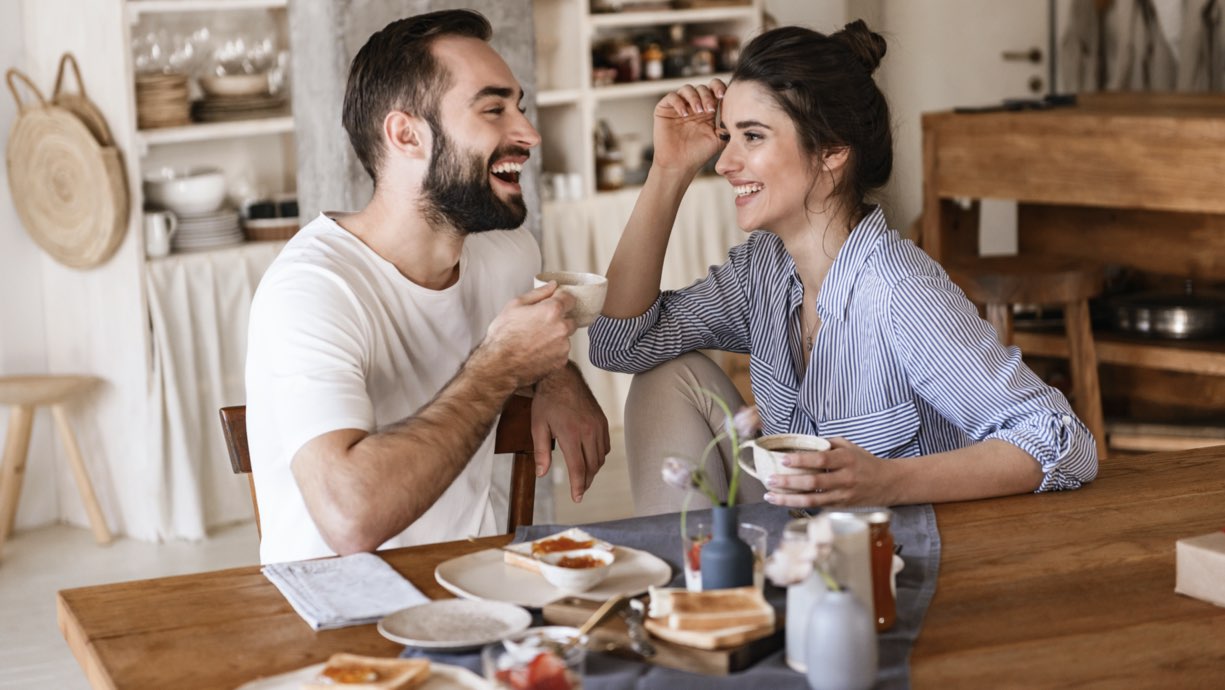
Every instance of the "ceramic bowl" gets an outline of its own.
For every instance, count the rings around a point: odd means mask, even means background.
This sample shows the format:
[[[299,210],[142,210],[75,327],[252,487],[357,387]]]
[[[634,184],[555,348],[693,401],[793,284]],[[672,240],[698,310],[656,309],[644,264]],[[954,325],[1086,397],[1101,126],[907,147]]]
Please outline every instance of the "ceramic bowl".
[[[257,74],[213,75],[200,77],[199,84],[204,93],[211,96],[241,96],[264,95],[269,93],[268,75],[264,73]]]
[[[146,198],[154,205],[168,209],[180,215],[187,215],[209,213],[216,211],[224,204],[226,192],[226,182],[224,174],[217,168],[163,168],[147,173],[144,178],[144,189]]]
[[[830,449],[831,445],[827,439],[821,437],[801,434],[775,434],[761,437],[752,441],[741,444],[746,448],[752,448],[752,460],[747,462],[744,456],[740,457],[740,466],[749,474],[763,483],[767,482],[770,476],[776,474],[813,474],[814,470],[784,466],[781,461],[785,455],[797,451],[825,451]],[[782,493],[793,493],[793,490],[773,486],[770,490]]]
[[[535,287],[539,287],[550,281],[557,281],[560,290],[569,293],[575,298],[576,305],[569,313],[579,327],[589,326],[601,312],[607,291],[607,281],[605,277],[596,274],[564,271],[552,271],[538,274],[535,280]]]
[[[570,551],[542,554],[538,558],[541,573],[548,582],[562,591],[570,593],[584,592],[596,586],[607,578],[614,560],[614,554],[606,550],[593,548]],[[576,567],[564,565],[577,560],[599,563],[589,567]]]

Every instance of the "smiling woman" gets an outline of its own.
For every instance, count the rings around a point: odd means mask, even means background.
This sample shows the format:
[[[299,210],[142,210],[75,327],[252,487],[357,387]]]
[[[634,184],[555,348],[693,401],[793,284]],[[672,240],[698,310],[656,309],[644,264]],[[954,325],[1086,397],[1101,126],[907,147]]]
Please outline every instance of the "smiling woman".
[[[637,374],[627,401],[625,426],[635,507],[641,514],[677,509],[674,496],[658,490],[659,463],[680,452],[697,456],[721,431],[722,419],[699,391],[715,390],[737,408],[740,396],[721,371],[695,349],[716,349],[750,354],[751,383],[765,434],[789,433],[828,437],[832,448],[787,454],[783,466],[822,471],[766,476],[742,486],[740,501],[758,499],[795,507],[859,504],[887,505],[965,499],[1038,490],[1076,488],[1097,474],[1093,439],[1059,392],[1045,385],[1021,361],[1016,348],[1004,348],[939,265],[889,226],[881,209],[867,199],[889,179],[893,161],[889,107],[872,77],[887,49],[884,39],[858,20],[830,35],[791,26],[763,33],[747,45],[729,84],[687,85],[661,99],[654,111],[655,156],[648,178],[607,272],[609,287],[603,316],[590,328],[592,362],[603,368]],[[682,290],[659,292],[662,261],[679,203],[702,164],[718,154],[717,172],[727,179],[741,229],[752,234],[705,278]],[[727,481],[736,460],[725,443],[711,481]]]

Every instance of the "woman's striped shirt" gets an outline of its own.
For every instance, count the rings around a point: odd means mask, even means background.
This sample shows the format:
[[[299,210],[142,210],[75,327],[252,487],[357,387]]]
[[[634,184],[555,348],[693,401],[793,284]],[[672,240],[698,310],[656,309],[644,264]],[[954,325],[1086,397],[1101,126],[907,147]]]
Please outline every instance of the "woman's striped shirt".
[[[729,251],[729,260],[686,289],[663,292],[646,312],[632,319],[599,318],[589,329],[591,362],[604,370],[639,373],[694,349],[716,349],[750,354],[751,385],[766,433],[799,433],[846,438],[882,458],[911,457],[952,450],[987,439],[1001,439],[1024,449],[1041,464],[1045,477],[1038,491],[1075,488],[1097,476],[1095,441],[1060,392],[1042,382],[1022,361],[1019,349],[999,345],[994,331],[935,261],[888,226],[878,207],[857,225],[836,257],[818,295],[816,309],[821,321],[806,371],[797,365],[803,353],[800,331],[803,286],[793,261],[776,235],[759,231]]]

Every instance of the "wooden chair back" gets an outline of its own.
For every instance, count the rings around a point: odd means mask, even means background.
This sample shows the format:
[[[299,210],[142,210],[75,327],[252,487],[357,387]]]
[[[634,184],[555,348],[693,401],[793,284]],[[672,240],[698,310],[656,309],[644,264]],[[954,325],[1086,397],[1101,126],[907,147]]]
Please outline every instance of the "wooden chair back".
[[[508,532],[513,533],[519,525],[531,525],[533,520],[535,485],[536,480],[533,456],[534,447],[531,431],[531,399],[513,394],[504,406],[495,435],[495,454],[513,454],[513,462],[507,520]],[[220,418],[233,473],[247,475],[257,530],[260,530],[259,512],[250,460],[246,426],[246,406],[231,406],[219,409]]]

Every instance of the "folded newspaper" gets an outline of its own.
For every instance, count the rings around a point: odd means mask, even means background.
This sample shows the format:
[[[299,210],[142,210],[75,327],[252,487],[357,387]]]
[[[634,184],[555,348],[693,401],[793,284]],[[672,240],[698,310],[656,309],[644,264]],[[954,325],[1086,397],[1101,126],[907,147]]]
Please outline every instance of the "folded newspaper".
[[[300,616],[315,630],[336,628],[372,623],[397,610],[430,600],[379,556],[369,553],[360,553],[338,558],[269,564],[262,568],[263,574],[274,584]]]

